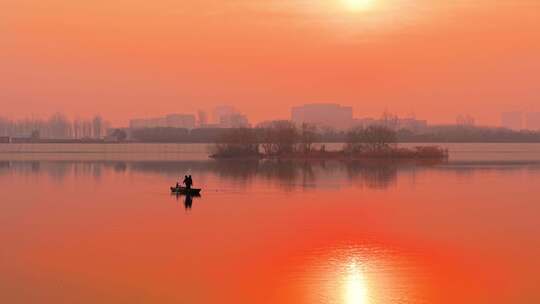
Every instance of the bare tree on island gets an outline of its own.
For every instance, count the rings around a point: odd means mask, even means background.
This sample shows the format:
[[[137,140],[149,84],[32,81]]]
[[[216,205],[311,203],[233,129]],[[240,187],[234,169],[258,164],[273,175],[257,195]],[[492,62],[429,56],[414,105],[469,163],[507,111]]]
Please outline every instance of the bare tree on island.
[[[314,142],[318,139],[317,128],[315,125],[306,123],[302,123],[300,132],[299,137],[300,135],[300,143],[299,150],[304,153],[307,154],[311,152],[312,152]]]
[[[387,111],[384,111],[381,117],[382,126],[388,129],[393,130],[397,130],[399,126],[399,118],[398,116]]]
[[[273,133],[271,129],[272,128],[266,127],[268,128],[262,128],[260,134],[261,132],[261,146],[265,155],[271,155],[275,153],[274,148],[274,142]]]
[[[351,130],[347,133],[347,141],[344,150],[349,153],[378,152],[388,151],[397,148],[397,133],[394,131],[384,126],[371,125],[366,128],[359,127]]]
[[[274,121],[267,128],[251,129],[247,128],[235,129],[231,129],[226,132],[213,147],[213,157],[229,158],[236,157],[254,156],[261,157],[259,150],[261,146],[265,156],[282,156],[291,154],[295,152],[295,148],[298,142],[298,132],[294,124],[289,121]]]
[[[363,135],[363,139],[366,146],[368,150],[372,152],[386,151],[397,148],[397,133],[391,129],[387,127],[381,126],[370,126],[364,129]]]
[[[294,152],[298,137],[298,132],[294,124],[289,121],[282,120],[271,122],[267,127],[263,128],[259,133],[263,135],[261,137],[262,147],[265,155],[281,155]]]
[[[277,121],[272,124],[271,129],[273,133],[274,141],[273,143],[275,147],[273,152],[278,155],[282,155],[294,152],[295,145],[297,141],[298,135],[297,129],[294,124],[290,121]]]
[[[364,141],[363,137],[364,129],[363,127],[357,127],[352,129],[347,133],[346,138],[346,142],[344,147],[344,151],[348,153],[358,153],[363,151],[364,149]]]
[[[364,128],[353,129],[347,135],[347,142],[342,150],[330,151],[313,151],[313,143],[318,139],[315,126],[303,123],[299,131],[291,121],[273,121],[264,128],[256,129],[231,129],[215,144],[213,157],[220,158],[228,158],[252,156],[259,156],[283,158],[367,158],[394,157],[398,158],[417,157],[422,157],[422,153],[436,156],[435,150],[413,150],[397,148],[397,132],[386,127],[374,125]],[[259,141],[263,150],[263,154],[259,154]]]
[[[245,157],[259,157],[259,144],[254,130],[249,128],[240,128],[238,129],[231,129],[220,138],[218,143],[215,144],[212,148],[213,155],[224,158]]]

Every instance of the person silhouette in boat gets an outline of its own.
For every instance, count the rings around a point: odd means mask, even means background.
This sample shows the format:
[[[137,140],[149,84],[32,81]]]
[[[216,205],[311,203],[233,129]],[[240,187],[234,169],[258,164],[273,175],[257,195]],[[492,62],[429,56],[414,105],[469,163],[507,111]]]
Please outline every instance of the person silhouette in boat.
[[[189,179],[187,175],[185,175],[185,177],[183,181],[183,183],[186,187],[186,189],[189,189],[190,188],[189,183]]]
[[[193,181],[191,175],[189,175],[187,179],[187,181],[186,185],[187,189],[191,189],[192,184],[193,186]]]

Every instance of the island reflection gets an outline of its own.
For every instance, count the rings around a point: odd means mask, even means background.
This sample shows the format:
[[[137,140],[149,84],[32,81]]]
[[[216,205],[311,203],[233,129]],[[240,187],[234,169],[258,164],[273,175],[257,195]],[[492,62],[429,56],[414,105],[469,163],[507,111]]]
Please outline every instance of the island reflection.
[[[396,185],[399,176],[407,176],[414,181],[414,176],[421,172],[432,170],[452,173],[459,177],[467,177],[478,171],[494,170],[501,171],[529,170],[535,172],[540,172],[540,166],[536,163],[527,162],[521,163],[497,162],[453,163],[429,161],[305,161],[289,160],[285,161],[265,160],[238,160],[216,161],[212,160],[158,161],[80,160],[60,160],[20,161],[0,161],[0,175],[9,174],[27,175],[40,174],[45,174],[55,181],[61,182],[68,177],[86,177],[91,176],[98,181],[103,174],[153,174],[169,178],[171,183],[188,172],[198,178],[212,176],[223,181],[230,181],[244,187],[248,186],[256,180],[267,182],[286,190],[332,187],[338,187],[345,182],[351,185],[373,189],[386,189]]]

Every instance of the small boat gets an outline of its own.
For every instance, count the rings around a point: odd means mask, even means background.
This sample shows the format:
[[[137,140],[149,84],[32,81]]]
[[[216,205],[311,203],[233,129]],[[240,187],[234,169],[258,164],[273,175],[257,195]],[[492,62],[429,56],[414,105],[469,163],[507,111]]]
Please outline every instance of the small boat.
[[[201,189],[193,188],[187,189],[189,188],[181,187],[170,187],[171,193],[175,194],[192,195],[200,195]]]

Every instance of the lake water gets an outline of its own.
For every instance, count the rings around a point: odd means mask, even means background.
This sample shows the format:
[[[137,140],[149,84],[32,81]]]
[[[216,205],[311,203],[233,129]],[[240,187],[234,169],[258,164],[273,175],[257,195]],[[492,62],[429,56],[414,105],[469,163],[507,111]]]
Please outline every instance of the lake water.
[[[223,162],[208,160],[202,148],[171,146],[166,151],[156,146],[148,146],[146,151],[56,151],[34,145],[31,153],[0,152],[0,303],[341,303],[346,304],[431,303],[540,303],[540,203],[540,145],[455,144],[449,146],[452,154],[450,161],[442,163],[388,162],[263,162],[243,161]],[[170,195],[168,187],[184,174],[192,174],[197,187],[203,187],[202,196],[190,199]]]

